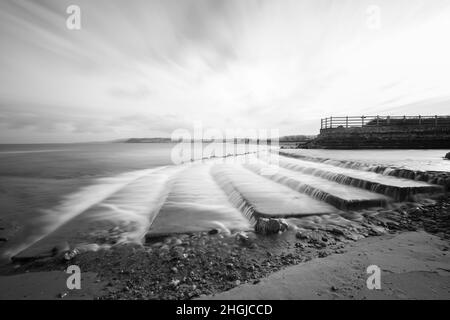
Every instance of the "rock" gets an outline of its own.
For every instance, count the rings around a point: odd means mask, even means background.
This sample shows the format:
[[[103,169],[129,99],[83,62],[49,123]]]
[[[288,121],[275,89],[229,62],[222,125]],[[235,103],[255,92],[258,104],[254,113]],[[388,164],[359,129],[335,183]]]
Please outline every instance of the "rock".
[[[249,239],[248,235],[243,232],[238,232],[240,233],[237,233],[235,237],[237,241],[244,243],[246,243],[250,240]]]
[[[369,231],[369,235],[374,236],[378,236],[383,234],[386,233],[385,229],[381,227],[371,226],[370,225]]]
[[[255,243],[252,243],[249,247],[252,249],[257,249],[258,247],[259,246]]]
[[[277,233],[286,231],[288,229],[288,225],[286,221],[284,219],[264,218],[259,218],[256,223],[255,226],[255,232],[259,234],[275,234]]]
[[[414,207],[409,209],[405,212],[408,214],[422,214],[422,212],[421,208],[417,207]]]
[[[236,280],[235,283],[238,287],[241,283],[241,281],[240,280]]]
[[[445,159],[450,160],[450,152],[449,152],[445,155]]]
[[[209,231],[208,232],[209,235],[214,235],[219,233],[219,230],[217,229],[212,229]]]
[[[75,248],[75,249],[69,251],[65,253],[63,257],[64,257],[64,260],[69,261],[76,257],[79,253],[80,253],[78,249]]]
[[[306,234],[300,231],[297,231],[296,236],[297,239],[305,240],[309,238],[310,237]]]
[[[345,232],[342,230],[337,228],[333,228],[329,231],[332,233],[336,235],[343,236],[345,236]]]
[[[57,296],[61,299],[67,296],[67,292],[62,292],[64,293],[61,293]]]
[[[172,279],[170,283],[172,286],[177,287],[179,285],[180,281],[181,280],[173,279]]]
[[[152,247],[157,248],[162,246],[164,244],[161,242],[157,242],[153,244],[152,243]]]
[[[173,244],[175,246],[179,246],[183,244],[183,243],[180,239],[176,239]]]
[[[0,242],[6,242],[9,240],[7,238],[1,237],[0,240]]]

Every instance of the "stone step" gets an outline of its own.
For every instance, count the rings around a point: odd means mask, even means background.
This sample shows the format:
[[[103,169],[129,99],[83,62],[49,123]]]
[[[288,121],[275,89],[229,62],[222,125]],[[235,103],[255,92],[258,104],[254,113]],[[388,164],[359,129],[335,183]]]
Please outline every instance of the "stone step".
[[[304,216],[336,213],[340,211],[332,206],[326,203],[297,192],[288,187],[261,176],[245,168],[239,164],[216,164],[212,169],[212,174],[217,182],[224,190],[232,203],[251,219],[261,217],[299,217]]]
[[[272,173],[268,173],[267,166],[263,161],[259,163],[249,164],[244,166],[254,172],[260,174],[264,173],[264,177],[272,180],[280,184],[287,186],[293,190],[307,195],[313,198],[330,204],[341,210],[357,210],[372,207],[381,207],[394,200],[386,196],[351,186],[344,185],[315,176],[285,169],[281,167]]]
[[[326,179],[340,184],[352,186],[368,190],[391,197],[398,201],[414,199],[414,195],[430,193],[439,193],[444,192],[444,188],[439,185],[430,184],[430,183],[380,174],[373,172],[335,166],[330,164],[281,156],[280,155],[278,165],[289,170],[303,173]]]
[[[217,229],[224,231],[235,230],[245,230],[250,228],[249,220],[235,207],[230,202],[226,194],[214,180],[210,173],[212,164],[205,163],[203,164],[195,164],[178,174],[173,183],[167,197],[158,214],[147,233],[146,239],[163,236],[175,233],[187,233],[212,230]]]

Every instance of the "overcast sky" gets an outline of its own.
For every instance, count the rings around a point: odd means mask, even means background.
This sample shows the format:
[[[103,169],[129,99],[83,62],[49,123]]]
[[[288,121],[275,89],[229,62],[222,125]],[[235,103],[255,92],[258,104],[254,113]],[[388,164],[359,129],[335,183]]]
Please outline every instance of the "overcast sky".
[[[317,0],[302,1],[198,0],[142,0],[69,0],[1,0],[0,5],[0,143],[85,141],[137,137],[168,136],[177,128],[192,128],[194,121],[202,121],[204,126],[218,128],[256,128],[279,129],[282,134],[316,134],[323,116],[356,115],[450,114],[450,0],[343,1]],[[81,7],[81,30],[70,30],[66,28],[67,8],[71,3]],[[381,17],[379,29],[373,23],[373,5],[379,6]]]

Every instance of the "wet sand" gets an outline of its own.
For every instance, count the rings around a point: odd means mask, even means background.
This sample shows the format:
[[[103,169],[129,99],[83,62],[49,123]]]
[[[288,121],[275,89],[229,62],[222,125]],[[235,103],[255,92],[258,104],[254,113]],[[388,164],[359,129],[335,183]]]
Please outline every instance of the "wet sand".
[[[449,242],[424,232],[407,232],[399,234],[368,238],[349,245],[342,254],[334,254],[322,259],[316,259],[290,267],[274,273],[257,284],[246,284],[220,294],[201,297],[201,299],[239,300],[244,299],[253,300],[276,299],[424,299],[450,299],[450,265]],[[369,290],[365,284],[369,275],[366,271],[369,265],[377,265],[381,270],[381,288]]]

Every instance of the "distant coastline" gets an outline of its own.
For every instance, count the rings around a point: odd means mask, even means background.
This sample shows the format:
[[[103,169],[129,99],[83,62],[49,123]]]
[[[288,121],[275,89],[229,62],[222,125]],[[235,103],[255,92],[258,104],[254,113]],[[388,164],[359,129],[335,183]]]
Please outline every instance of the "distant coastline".
[[[180,141],[174,140],[170,138],[155,137],[157,138],[131,138],[112,141],[119,143],[175,143]],[[278,139],[280,143],[289,145],[291,144],[295,145],[299,143],[305,143],[313,140],[317,136],[313,135],[292,135],[288,136],[283,136]],[[255,143],[256,141],[255,139],[243,138],[236,138],[236,143]],[[224,141],[231,143],[234,142],[234,139],[228,139]],[[214,140],[201,140],[204,142],[211,142]]]

